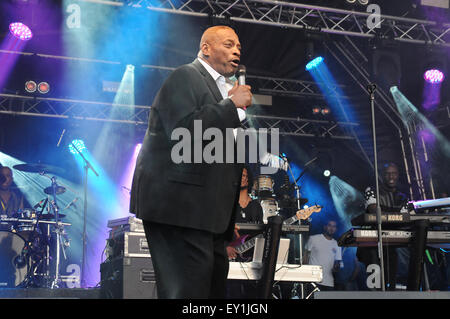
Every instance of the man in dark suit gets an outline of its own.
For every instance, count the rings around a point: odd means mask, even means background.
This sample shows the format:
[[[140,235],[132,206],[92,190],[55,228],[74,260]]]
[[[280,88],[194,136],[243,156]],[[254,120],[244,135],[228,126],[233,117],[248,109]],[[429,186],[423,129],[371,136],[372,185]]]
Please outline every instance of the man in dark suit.
[[[169,75],[157,95],[150,111],[149,124],[137,162],[132,185],[130,211],[143,221],[155,272],[158,297],[163,298],[225,298],[228,261],[224,242],[232,237],[234,226],[234,211],[237,201],[242,167],[235,162],[219,161],[211,163],[197,159],[202,156],[194,145],[205,144],[198,138],[199,123],[201,123],[201,140],[205,129],[218,128],[225,138],[235,139],[225,132],[240,126],[239,110],[250,106],[252,97],[250,86],[242,85],[227,86],[227,78],[235,74],[240,60],[240,45],[238,37],[232,28],[217,25],[206,30],[201,39],[199,56],[193,63],[179,67]],[[172,134],[177,127],[188,130],[193,138],[185,144],[194,146],[189,151],[191,160],[179,163],[173,157],[173,148],[177,143]],[[227,144],[224,138],[222,146]]]

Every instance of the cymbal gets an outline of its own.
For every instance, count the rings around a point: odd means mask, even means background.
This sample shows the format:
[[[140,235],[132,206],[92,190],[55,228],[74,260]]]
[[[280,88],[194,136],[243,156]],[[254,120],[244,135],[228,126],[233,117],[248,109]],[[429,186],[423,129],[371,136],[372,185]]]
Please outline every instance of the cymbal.
[[[13,168],[24,172],[33,173],[42,173],[40,172],[48,173],[52,173],[59,174],[63,173],[63,169],[62,169],[58,167],[48,165],[39,163],[29,163],[27,164],[18,164],[13,166]]]
[[[50,213],[45,214],[41,215],[40,219],[45,220],[50,220],[55,219],[55,215]],[[64,214],[59,213],[58,216],[59,219],[61,219],[67,216]]]
[[[66,189],[64,188],[66,187],[58,186],[56,188],[56,195],[59,195],[65,193]],[[48,187],[44,189],[44,192],[49,195],[53,195],[53,189],[52,187]]]

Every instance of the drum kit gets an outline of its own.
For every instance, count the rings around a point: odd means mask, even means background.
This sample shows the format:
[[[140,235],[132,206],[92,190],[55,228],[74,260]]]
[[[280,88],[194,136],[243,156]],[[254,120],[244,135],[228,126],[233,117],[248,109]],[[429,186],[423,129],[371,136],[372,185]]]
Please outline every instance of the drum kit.
[[[284,209],[291,210],[293,214],[302,206],[309,201],[305,198],[300,198],[299,193],[298,194],[298,198],[293,198],[290,194],[294,188],[294,184],[290,183],[287,174],[284,183],[276,192],[275,189],[275,183],[273,178],[268,175],[259,175],[254,181],[251,193],[253,198],[258,199],[263,211],[263,222],[267,224],[267,219],[272,216],[279,215],[280,211]]]
[[[10,215],[0,215],[0,266],[2,270],[0,274],[0,287],[5,288],[21,287],[58,288],[61,283],[61,277],[59,273],[61,254],[66,258],[65,248],[71,245],[64,228],[72,225],[61,220],[66,216],[61,213],[58,204],[58,196],[66,192],[66,188],[57,184],[56,177],[50,177],[45,173],[60,173],[60,168],[42,164],[20,164],[12,167],[26,173],[37,173],[50,179],[51,185],[43,190],[47,197],[35,205],[33,209],[21,209]]]

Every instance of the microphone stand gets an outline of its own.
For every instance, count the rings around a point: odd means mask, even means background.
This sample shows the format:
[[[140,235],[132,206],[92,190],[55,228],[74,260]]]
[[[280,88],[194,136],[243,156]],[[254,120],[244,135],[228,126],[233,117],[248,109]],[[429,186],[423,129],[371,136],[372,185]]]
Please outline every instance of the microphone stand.
[[[55,277],[53,283],[51,284],[51,288],[59,288],[59,280],[60,252],[60,248],[62,247],[64,256],[66,258],[64,250],[64,246],[60,245],[61,241],[62,228],[59,222],[59,208],[57,204],[56,191],[58,186],[54,175],[51,179],[52,183],[51,188],[52,186],[52,193],[53,201],[50,202],[52,208],[55,214],[55,222],[56,244],[56,258],[55,273]]]
[[[371,112],[372,122],[372,127],[374,159],[375,180],[376,194],[376,214],[378,237],[378,252],[380,263],[381,285],[381,289],[384,293],[385,289],[384,263],[382,239],[381,214],[380,198],[379,193],[379,182],[378,169],[377,150],[376,135],[375,112],[374,104],[375,96],[375,92],[377,88],[376,84],[372,83],[367,86],[367,90],[370,95]]]
[[[286,156],[283,156],[284,161],[286,161],[288,169],[290,172],[294,182],[294,188],[296,193],[297,211],[301,209],[300,187],[297,183],[300,177],[296,179],[293,173],[290,165]],[[303,253],[302,244],[303,246],[302,238],[302,234],[298,232],[299,248],[299,262],[300,266],[302,265],[303,261]],[[304,299],[304,284],[300,282],[301,299]],[[313,162],[316,158],[313,160],[309,162]],[[301,223],[300,219],[298,223]]]
[[[84,169],[84,176],[85,174],[84,183],[84,199],[83,222],[83,229],[82,242],[83,240],[82,249],[82,256],[81,279],[81,287],[85,287],[85,262],[86,240],[86,229],[87,207],[87,195],[88,181],[88,177],[89,169],[91,169],[96,176],[99,177],[99,174],[95,170],[91,164],[83,155],[76,145],[72,142],[71,144],[82,158],[85,164]]]
[[[295,179],[295,178],[289,163],[287,162],[287,158],[285,157],[284,159],[288,164],[288,167],[294,182],[296,192],[297,210],[301,210],[300,186],[298,184],[298,182],[302,176],[306,173],[308,166],[318,159],[318,157],[315,157],[309,161],[304,165],[304,169],[297,179]],[[298,234],[299,242],[299,262],[301,266],[303,264],[303,260],[302,235],[301,233]],[[304,296],[304,285],[302,282],[300,285],[301,295],[301,299],[305,299]],[[301,221],[298,222],[301,223]]]

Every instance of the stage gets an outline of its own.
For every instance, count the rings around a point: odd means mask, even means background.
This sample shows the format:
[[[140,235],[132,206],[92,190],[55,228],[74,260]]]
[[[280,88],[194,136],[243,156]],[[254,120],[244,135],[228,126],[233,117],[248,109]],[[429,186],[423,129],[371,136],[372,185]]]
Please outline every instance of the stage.
[[[149,215],[161,207],[161,216],[179,216],[160,223],[210,231],[226,213],[245,220],[239,227],[241,243],[233,247],[246,262],[231,264],[229,276],[237,280],[268,279],[266,289],[274,282],[322,282],[318,263],[301,268],[310,237],[322,234],[329,221],[335,222],[335,231],[328,236],[338,243],[332,253],[342,252],[336,283],[362,291],[317,292],[310,299],[449,299],[450,275],[450,82],[448,78],[450,41],[449,1],[332,0],[291,1],[229,0],[2,0],[0,4],[0,265],[0,298],[125,299],[156,299],[155,277],[142,222],[137,220],[139,206]],[[232,30],[236,52],[229,62],[234,72],[221,72],[226,84],[208,82],[183,80],[179,83],[194,85],[185,92],[200,92],[196,86],[203,83],[206,91],[178,111],[179,103],[158,105],[160,93],[176,71],[200,63],[211,63],[199,48],[205,30],[220,25]],[[414,245],[414,249],[398,254],[396,276],[405,286],[409,268],[414,270],[414,284],[427,291],[368,292],[366,276],[377,278],[368,289],[379,289],[378,261],[356,259],[359,248],[401,249]],[[239,187],[239,178],[221,168],[236,168],[246,164],[248,193],[240,193],[262,220],[252,220],[244,209],[219,213],[233,200],[227,187]],[[271,238],[276,249],[280,243],[284,255],[279,270],[253,268],[251,251],[258,241],[262,256],[262,241],[255,236]],[[268,218],[281,217],[283,225],[276,238],[267,236]],[[185,128],[196,143],[188,150],[173,138]],[[245,87],[248,104],[235,104],[238,95],[230,86]],[[395,177],[385,178],[385,169],[395,170]],[[154,166],[140,170],[139,159]],[[380,202],[380,219],[372,210]],[[178,84],[166,96],[177,96]],[[429,224],[419,227],[418,220],[427,220]],[[139,196],[141,204],[129,209]],[[150,151],[152,142],[163,143]],[[223,140],[234,132],[234,141]],[[155,124],[159,135],[154,135],[151,125]],[[205,95],[218,103],[206,103]],[[215,112],[225,109],[230,116]]]

